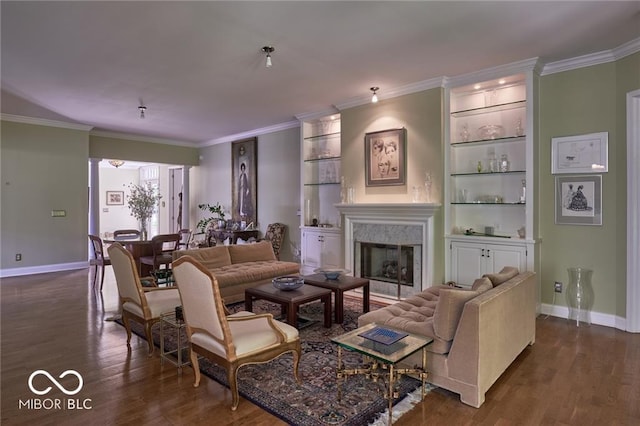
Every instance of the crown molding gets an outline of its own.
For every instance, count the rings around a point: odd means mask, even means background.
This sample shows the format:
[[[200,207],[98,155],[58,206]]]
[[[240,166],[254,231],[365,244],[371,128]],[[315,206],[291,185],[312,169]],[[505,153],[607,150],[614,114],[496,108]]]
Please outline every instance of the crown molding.
[[[640,38],[637,38],[626,43],[614,49],[613,50],[614,59],[618,60],[630,55],[640,52]]]
[[[300,121],[311,121],[319,119],[335,114],[339,113],[339,110],[334,106],[333,106],[325,110],[307,113],[298,114],[294,116]]]
[[[160,138],[156,138],[132,134],[126,134],[122,133],[98,130],[90,131],[90,136],[98,136],[111,138],[125,140],[130,140],[160,144],[197,148],[199,145],[195,143],[190,142],[167,139]]]
[[[545,65],[541,75],[548,75],[562,72],[611,62],[616,60],[612,50],[604,51],[564,60],[549,63]]]
[[[564,60],[549,63],[545,65],[541,75],[547,75],[606,63],[613,62],[635,53],[640,52],[640,38],[630,41],[614,49],[598,52]]]
[[[299,121],[295,120],[292,121],[281,123],[274,125],[256,129],[219,138],[210,140],[203,143],[200,147],[210,146],[223,143],[232,142],[238,140],[262,135],[288,129],[299,127],[300,125]]]
[[[446,87],[454,87],[463,86],[481,81],[490,80],[508,75],[517,74],[531,71],[539,74],[541,68],[539,58],[536,57],[498,66],[477,71],[461,75],[446,78]]]
[[[26,124],[37,125],[69,129],[74,130],[89,131],[94,127],[86,125],[77,123],[72,123],[54,120],[16,115],[0,113],[0,119],[4,121],[14,122]]]
[[[377,93],[379,100],[384,100],[415,93],[435,88],[443,87],[444,77],[438,77],[404,85],[389,89],[390,90],[379,90]],[[371,103],[371,94],[366,94],[368,95],[357,96],[335,104],[336,108],[341,111],[350,108]]]

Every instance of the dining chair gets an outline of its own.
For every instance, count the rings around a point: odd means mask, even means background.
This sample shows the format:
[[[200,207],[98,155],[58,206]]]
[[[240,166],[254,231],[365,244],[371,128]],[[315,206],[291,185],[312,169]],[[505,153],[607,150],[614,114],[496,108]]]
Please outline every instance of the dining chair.
[[[98,273],[99,266],[101,270],[101,283],[100,288],[101,292],[104,284],[105,268],[106,266],[111,265],[111,261],[108,256],[105,256],[103,243],[101,238],[98,236],[89,234],[88,236],[91,243],[92,248],[93,252],[93,258],[90,259],[90,266],[95,266],[95,272],[93,280],[93,286],[95,287],[97,279]]]
[[[113,236],[114,239],[129,239],[138,238],[141,236],[141,232],[139,230],[135,229],[120,229],[122,230],[118,230],[114,231]]]
[[[301,355],[301,347],[298,330],[290,325],[274,320],[271,314],[259,314],[243,311],[230,315],[226,314],[217,279],[199,262],[187,254],[174,261],[173,269],[181,299],[184,319],[191,350],[190,356],[195,376],[194,388],[199,385],[201,375],[198,360],[198,353],[226,369],[228,382],[232,393],[232,410],[236,410],[239,403],[237,376],[238,370],[243,365],[268,362],[288,352],[293,353],[293,373],[296,381],[300,383],[298,368]]]
[[[163,264],[167,268],[169,268],[172,261],[172,254],[177,248],[180,241],[180,234],[160,234],[153,237],[151,241],[152,251],[152,256],[140,256],[140,264],[151,265],[154,271],[159,269]]]
[[[122,318],[127,334],[127,345],[130,349],[131,329],[130,321],[133,320],[143,325],[149,349],[149,357],[153,354],[154,348],[152,332],[153,325],[160,321],[161,314],[172,311],[181,303],[179,294],[176,288],[143,287],[137,270],[136,263],[131,253],[117,242],[110,245],[107,250],[111,260],[118,288],[120,309],[122,313]]]
[[[189,229],[183,228],[178,231],[179,237],[180,235],[180,240],[178,244],[178,249],[187,249],[189,248],[189,244],[191,237],[192,231]]]

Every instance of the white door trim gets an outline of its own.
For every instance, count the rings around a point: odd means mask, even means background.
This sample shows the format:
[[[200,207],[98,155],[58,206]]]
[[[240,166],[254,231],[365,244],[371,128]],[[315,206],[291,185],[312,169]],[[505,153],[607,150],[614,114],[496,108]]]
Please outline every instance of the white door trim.
[[[640,332],[640,231],[640,184],[640,135],[640,89],[627,93],[627,218],[627,252],[626,267],[627,283],[626,306],[626,332]]]

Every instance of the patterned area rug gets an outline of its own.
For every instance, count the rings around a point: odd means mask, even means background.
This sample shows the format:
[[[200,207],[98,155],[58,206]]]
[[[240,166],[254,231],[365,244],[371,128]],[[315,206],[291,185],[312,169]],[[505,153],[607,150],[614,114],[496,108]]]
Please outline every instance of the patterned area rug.
[[[373,383],[362,376],[350,376],[342,385],[342,400],[338,402],[336,382],[337,347],[330,339],[357,328],[357,319],[361,312],[361,300],[345,299],[344,324],[334,324],[330,329],[322,326],[322,303],[312,303],[301,307],[300,316],[306,319],[306,324],[300,331],[303,352],[299,367],[302,384],[298,385],[293,376],[293,358],[291,354],[286,354],[266,364],[242,366],[239,371],[238,380],[240,395],[292,425],[368,425],[381,417],[387,408],[387,402],[383,397],[385,382]],[[200,368],[202,373],[228,387],[225,370],[204,358],[200,358]],[[419,392],[420,381],[403,376],[399,386],[399,397],[396,403],[415,390]],[[277,318],[280,314],[280,306],[266,301],[258,301],[253,304],[255,313],[271,312]],[[362,365],[362,357],[358,354],[343,350],[343,361],[347,367]],[[175,348],[175,337],[165,330],[165,350]],[[142,327],[132,321],[132,329],[138,335],[144,338]],[[232,312],[244,310],[244,303],[228,306]],[[411,400],[406,411],[417,402],[414,392],[403,404]],[[159,327],[154,327],[154,343],[159,347]],[[394,409],[394,420],[404,411]],[[381,307],[372,302],[371,310]]]

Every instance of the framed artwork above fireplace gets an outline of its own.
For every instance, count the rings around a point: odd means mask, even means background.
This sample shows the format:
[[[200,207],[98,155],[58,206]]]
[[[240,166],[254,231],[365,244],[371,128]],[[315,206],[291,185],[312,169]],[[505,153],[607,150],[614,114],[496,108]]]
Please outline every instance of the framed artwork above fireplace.
[[[406,128],[393,129],[368,133],[365,134],[365,164],[366,186],[381,186],[404,185],[406,180],[406,160],[405,156],[406,144]]]

